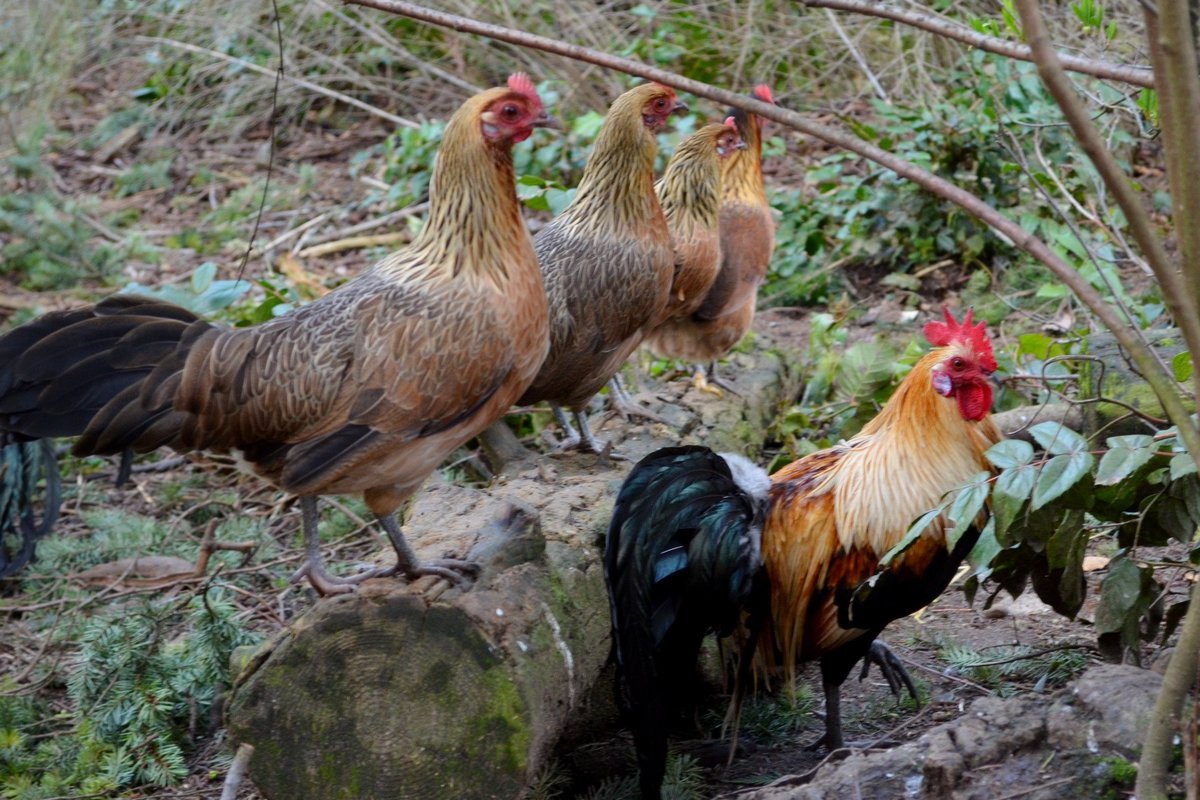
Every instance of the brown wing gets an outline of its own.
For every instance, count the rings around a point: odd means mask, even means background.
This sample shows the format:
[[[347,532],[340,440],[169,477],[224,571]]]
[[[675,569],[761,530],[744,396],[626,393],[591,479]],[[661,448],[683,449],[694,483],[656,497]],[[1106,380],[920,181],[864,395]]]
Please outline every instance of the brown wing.
[[[572,407],[586,402],[608,381],[659,317],[666,303],[674,260],[668,243],[645,239],[593,238],[573,235],[552,223],[533,240],[542,267],[550,313],[550,351],[534,383],[520,399],[521,404],[549,400]]]
[[[370,273],[344,289],[285,317],[254,329],[224,332],[207,347],[195,347],[185,369],[175,407],[195,415],[184,443],[193,448],[240,449],[269,473],[282,472],[283,487],[298,491],[318,480],[321,473],[386,435],[391,442],[403,442],[442,431],[474,413],[496,391],[513,366],[488,297],[461,280],[450,284],[417,283],[399,284]]]
[[[700,320],[713,320],[736,312],[754,299],[759,286],[765,277],[774,245],[774,226],[769,207],[739,203],[723,203],[720,212],[720,238],[721,266],[712,287],[695,315]]]

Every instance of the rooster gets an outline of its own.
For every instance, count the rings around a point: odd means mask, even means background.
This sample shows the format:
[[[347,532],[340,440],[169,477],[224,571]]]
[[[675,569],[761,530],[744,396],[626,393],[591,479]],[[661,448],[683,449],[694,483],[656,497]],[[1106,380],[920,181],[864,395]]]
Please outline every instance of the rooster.
[[[676,318],[655,332],[655,340],[674,357],[695,362],[694,383],[699,389],[719,394],[710,384],[709,377],[716,383],[716,360],[727,354],[741,339],[753,322],[758,288],[765,278],[774,246],[774,222],[767,199],[762,169],[762,119],[735,107],[728,111],[735,120],[747,147],[721,162],[721,201],[719,214],[720,264],[717,276],[702,303],[689,316]],[[770,88],[761,84],[752,91],[756,99],[773,104]]]
[[[183,308],[145,297],[118,294],[90,307],[45,315],[0,338],[0,428],[22,437],[79,436],[73,450],[80,455],[147,451],[160,447],[233,453],[244,467],[300,500],[307,559],[300,571],[321,594],[341,593],[371,574],[436,575],[457,581],[474,566],[454,559],[420,562],[407,544],[394,513],[452,450],[484,429],[508,409],[533,380],[549,346],[547,306],[536,256],[516,198],[511,148],[541,126],[552,125],[528,76],[514,73],[505,86],[485,91],[466,101],[448,123],[431,178],[429,221],[413,242],[338,289],[284,316],[252,328],[226,329],[200,319]],[[396,550],[397,564],[392,569],[340,579],[325,571],[319,552],[317,495],[360,492]]]
[[[666,220],[654,191],[653,165],[657,150],[655,134],[664,127],[672,114],[687,111],[670,87],[652,83],[636,87],[615,99],[598,135],[574,198],[564,211],[537,234],[534,242],[543,275],[550,312],[550,351],[536,379],[520,400],[521,405],[548,400],[567,437],[560,447],[578,447],[597,454],[605,449],[592,435],[584,410],[591,398],[608,382],[661,316],[667,303],[674,267],[674,255]],[[570,408],[580,429],[576,433],[562,409]]]
[[[883,566],[880,558],[900,542],[913,519],[937,505],[944,495],[990,465],[984,452],[1002,438],[989,413],[992,396],[989,376],[997,367],[983,322],[973,326],[971,311],[959,325],[947,311],[944,322],[928,322],[924,333],[934,348],[914,366],[878,415],[853,439],[797,460],[769,477],[737,456],[715,454],[705,448],[658,451],[637,464],[620,490],[606,544],[606,564],[618,664],[638,748],[644,798],[657,798],[665,749],[664,713],[673,688],[686,684],[705,631],[727,632],[739,612],[748,614],[748,641],[766,667],[781,667],[785,678],[793,682],[798,662],[819,659],[826,701],[825,734],[819,742],[832,750],[843,746],[839,688],[860,658],[878,664],[894,687],[902,679],[913,689],[901,664],[876,637],[888,623],[924,607],[943,591],[983,528],[985,511],[949,550],[946,514],[935,520],[912,545]],[[766,582],[770,605],[753,590],[756,579]]]

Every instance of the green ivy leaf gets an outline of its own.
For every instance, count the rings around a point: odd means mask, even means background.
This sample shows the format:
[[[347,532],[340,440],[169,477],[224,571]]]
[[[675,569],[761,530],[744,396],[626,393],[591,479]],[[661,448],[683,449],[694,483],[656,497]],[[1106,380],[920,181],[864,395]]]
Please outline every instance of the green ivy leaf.
[[[1008,542],[1006,535],[1008,528],[1018,515],[1032,491],[1038,474],[1037,468],[1030,463],[1004,470],[998,477],[993,492],[992,510],[995,520],[996,536],[1003,544]]]
[[[1189,453],[1181,453],[1173,456],[1170,461],[1170,479],[1173,481],[1178,480],[1187,475],[1198,472],[1195,462]]]
[[[1032,445],[1026,441],[1014,439],[1005,439],[988,449],[985,455],[992,464],[1003,471],[1028,464],[1032,460],[1034,453]]]
[[[1033,491],[1031,509],[1036,510],[1062,495],[1090,471],[1094,463],[1094,457],[1085,451],[1054,456],[1042,467]]]
[[[1141,571],[1137,564],[1122,557],[1110,561],[1107,573],[1101,584],[1101,597],[1095,620],[1095,626],[1098,633],[1109,633],[1119,631],[1124,627],[1127,615],[1135,606],[1141,591]]]
[[[1108,452],[1101,458],[1095,479],[1097,485],[1108,486],[1115,485],[1126,478],[1150,460],[1155,455],[1155,443],[1152,437],[1147,435],[1112,436],[1107,440]]]
[[[974,568],[976,577],[980,580],[986,579],[991,574],[991,564],[993,559],[1001,550],[1001,546],[996,536],[995,516],[988,521],[975,545],[967,556],[968,563]]]
[[[991,473],[981,470],[960,487],[951,506],[949,516],[953,526],[946,534],[946,548],[951,551],[962,536],[975,521],[989,494]]]
[[[197,294],[201,294],[207,290],[211,284],[217,272],[217,266],[215,262],[207,261],[197,267],[193,272],[191,276],[191,284],[193,292]]]
[[[1189,352],[1185,350],[1175,355],[1172,360],[1171,364],[1175,379],[1182,384],[1191,378],[1194,371],[1194,365]]]
[[[1053,455],[1087,452],[1087,442],[1077,433],[1058,422],[1043,422],[1029,429],[1030,435],[1048,452]]]

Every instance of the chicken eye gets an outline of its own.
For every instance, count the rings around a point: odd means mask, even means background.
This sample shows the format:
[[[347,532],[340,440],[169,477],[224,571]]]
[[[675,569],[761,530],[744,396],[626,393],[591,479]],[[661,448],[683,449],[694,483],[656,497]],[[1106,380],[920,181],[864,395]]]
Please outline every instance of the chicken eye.
[[[960,357],[953,358],[951,363],[953,368],[956,370],[960,370],[964,368],[965,364],[964,360]]]
[[[512,104],[506,104],[501,110],[501,116],[505,119],[510,121],[516,119],[520,113],[518,107]]]
[[[665,98],[660,98],[655,101],[655,108],[660,111],[665,110],[667,106],[667,102]]]

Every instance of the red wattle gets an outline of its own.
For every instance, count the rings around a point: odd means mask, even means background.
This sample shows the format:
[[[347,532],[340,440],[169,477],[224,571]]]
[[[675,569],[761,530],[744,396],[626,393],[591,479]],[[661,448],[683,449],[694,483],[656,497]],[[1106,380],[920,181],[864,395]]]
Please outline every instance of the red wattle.
[[[962,416],[966,419],[972,421],[979,421],[990,411],[992,399],[991,387],[986,383],[976,383],[972,382],[957,386],[956,396]]]

